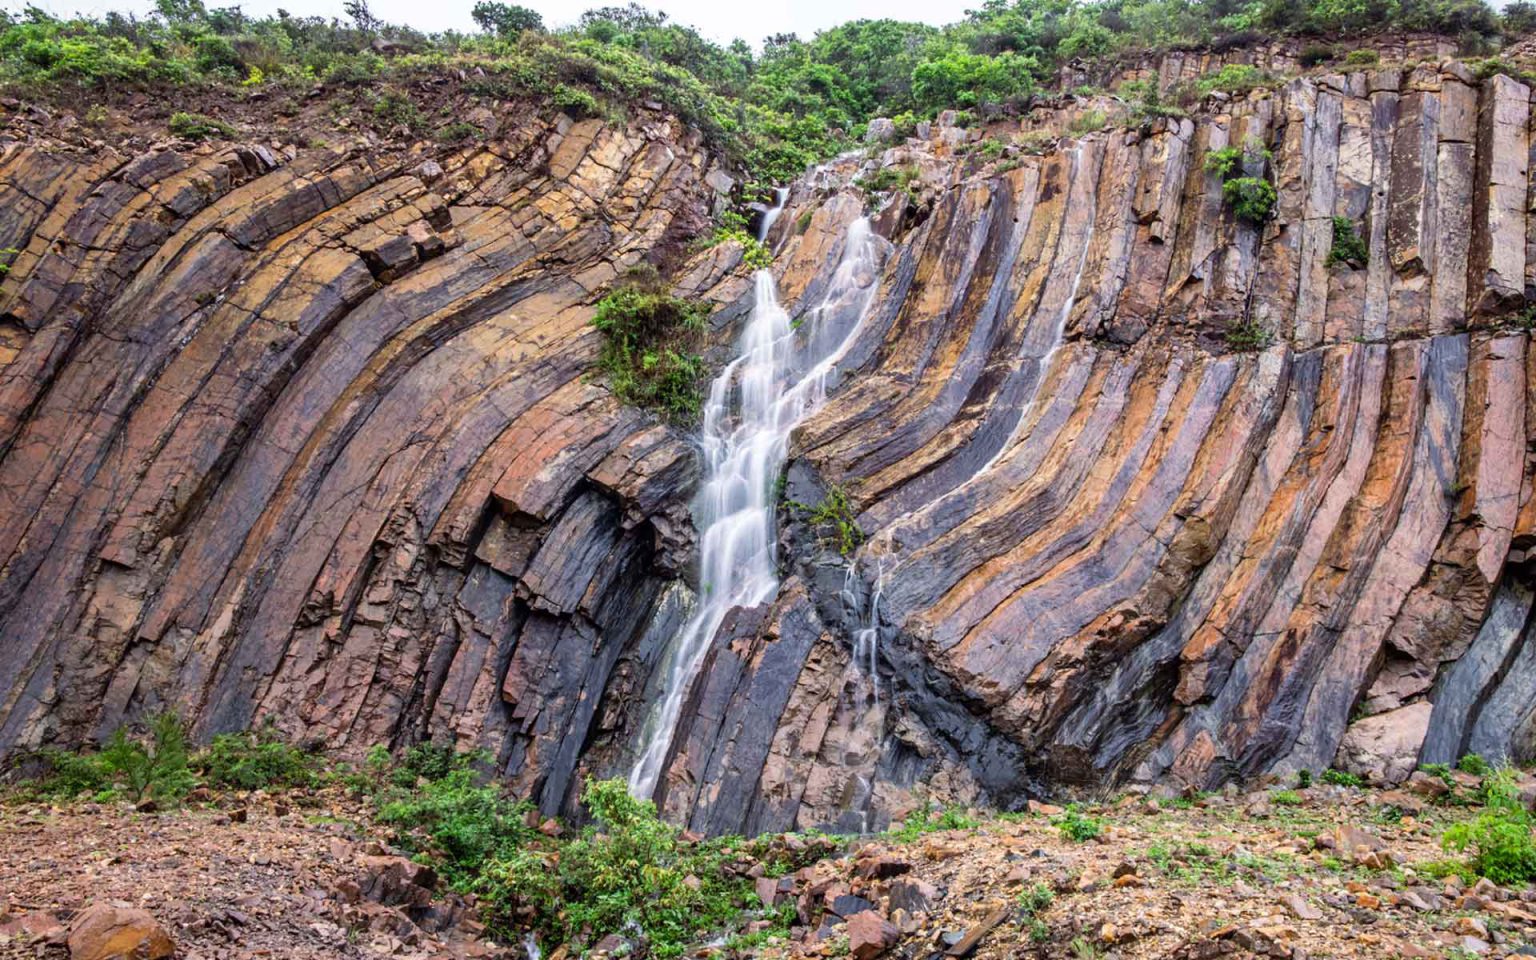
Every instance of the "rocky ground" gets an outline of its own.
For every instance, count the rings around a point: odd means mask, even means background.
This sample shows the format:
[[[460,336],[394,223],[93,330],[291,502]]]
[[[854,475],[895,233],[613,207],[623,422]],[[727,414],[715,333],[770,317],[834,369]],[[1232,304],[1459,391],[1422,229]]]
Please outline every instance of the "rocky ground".
[[[759,899],[795,920],[786,939],[766,919],[748,920],[734,937],[694,951],[699,957],[1012,958],[1142,958],[1503,957],[1536,955],[1536,891],[1466,883],[1450,872],[1439,838],[1449,824],[1474,814],[1476,807],[1444,803],[1440,781],[1419,773],[1404,789],[1379,791],[1329,785],[1160,800],[1133,796],[1083,811],[1075,821],[1087,839],[1069,838],[1062,809],[1037,804],[1027,813],[982,818],[958,813],[920,829],[846,841],[834,855],[780,878],[753,867]],[[439,889],[430,870],[399,857],[362,807],[336,790],[290,794],[233,796],[167,813],[87,804],[65,807],[25,804],[0,807],[6,866],[0,878],[0,957],[104,958],[80,933],[89,923],[162,932],[183,958],[523,956],[523,951],[482,940],[472,903]],[[1475,778],[1458,773],[1463,797],[1475,787]]]
[[[81,915],[94,905],[109,904],[130,918],[135,909],[149,914],[138,922],[163,928],[184,960],[367,957],[461,958],[515,955],[476,939],[481,931],[461,898],[438,891],[431,871],[394,854],[375,835],[364,808],[340,792],[316,794],[258,795],[170,812],[140,812],[120,806],[0,806],[0,845],[5,851],[5,866],[0,872],[0,958],[66,957],[106,960],[110,953],[92,952],[94,944],[77,942]]]

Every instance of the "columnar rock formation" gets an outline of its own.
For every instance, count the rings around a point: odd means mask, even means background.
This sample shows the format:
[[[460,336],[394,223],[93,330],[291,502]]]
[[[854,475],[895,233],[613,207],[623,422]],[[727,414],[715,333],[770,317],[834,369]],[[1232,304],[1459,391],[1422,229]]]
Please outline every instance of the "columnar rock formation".
[[[849,183],[878,165],[916,171],[915,193],[878,204],[874,225],[889,240],[877,299],[830,402],[798,432],[785,500],[815,504],[835,487],[849,495],[866,540],[846,558],[792,505],[783,510],[783,584],[773,604],[729,616],[690,695],[659,799],[698,830],[877,826],[916,794],[1014,804],[1027,794],[1144,781],[1201,786],[1340,762],[1389,775],[1466,750],[1530,756],[1536,688],[1528,551],[1536,540],[1536,359],[1521,314],[1536,277],[1530,89],[1450,63],[1311,77],[1138,129],[1115,126],[1000,165],[964,148],[960,130],[833,162],[797,183],[769,238],[782,300],[793,313],[816,300],[866,199]],[[725,180],[683,130],[656,118],[617,132],[596,122],[519,125],[517,140],[427,163],[417,156],[274,156],[244,149],[81,159],[20,147],[6,156],[0,242],[23,249],[4,285],[0,745],[9,750],[85,738],[169,703],[210,732],[267,720],[346,752],[433,736],[489,749],[512,784],[550,809],[568,806],[581,776],[622,771],[659,680],[653,667],[686,612],[695,462],[687,433],[618,406],[588,374],[597,341],[587,322],[604,286],[642,257],[676,264],[679,290],[715,301],[720,357],[752,296],[734,247],[687,252]],[[1279,207],[1262,229],[1235,220],[1203,159],[1211,150],[1252,142],[1269,150]],[[1368,264],[1328,264],[1336,214],[1361,225]],[[1257,353],[1229,348],[1234,326],[1274,338]],[[878,644],[874,668],[853,653],[859,633]]]

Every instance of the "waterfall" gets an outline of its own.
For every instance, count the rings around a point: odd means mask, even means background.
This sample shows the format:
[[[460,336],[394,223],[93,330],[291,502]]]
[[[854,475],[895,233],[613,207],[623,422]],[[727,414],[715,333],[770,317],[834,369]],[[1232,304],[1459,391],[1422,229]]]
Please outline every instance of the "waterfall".
[[[765,212],[760,223],[757,238],[759,242],[766,242],[769,231],[781,214],[788,195],[788,188],[775,188],[775,199],[773,207]]]
[[[822,299],[796,326],[778,301],[772,272],[760,269],[755,276],[755,303],[742,335],[739,354],[712,383],[704,409],[701,441],[706,477],[695,507],[696,527],[701,531],[699,599],[684,629],[676,636],[658,669],[666,681],[640,735],[641,752],[629,776],[630,793],[638,797],[652,797],[675,733],[684,698],[702,664],[718,627],[732,608],[756,606],[772,598],[778,586],[774,523],[777,479],[785,463],[790,432],[822,403],[837,362],[855,340],[874,295],[878,263],[878,241],[871,235],[867,217],[850,223],[841,259]],[[773,221],[765,216],[764,234]]]

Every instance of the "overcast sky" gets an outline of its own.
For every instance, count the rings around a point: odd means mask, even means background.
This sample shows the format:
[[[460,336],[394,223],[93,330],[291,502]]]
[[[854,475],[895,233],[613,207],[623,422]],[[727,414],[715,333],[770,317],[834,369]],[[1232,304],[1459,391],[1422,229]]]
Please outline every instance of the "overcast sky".
[[[723,42],[739,37],[757,46],[765,36],[780,32],[795,32],[805,36],[854,18],[889,18],[942,24],[958,20],[966,7],[979,5],[979,0],[654,0],[643,5],[665,11],[675,21],[692,25],[711,38]],[[390,22],[403,22],[429,32],[451,29],[474,30],[469,12],[475,0],[370,0],[372,12]],[[111,10],[143,14],[153,10],[153,0],[36,0],[37,5],[59,16],[79,12],[98,14]],[[342,0],[247,0],[239,4],[247,13],[268,14],[281,7],[296,15],[341,16]],[[550,27],[574,23],[584,9],[620,2],[616,0],[520,0],[539,12]],[[204,0],[209,7],[233,5],[237,0]],[[8,0],[2,6],[11,11],[20,11],[26,4]]]

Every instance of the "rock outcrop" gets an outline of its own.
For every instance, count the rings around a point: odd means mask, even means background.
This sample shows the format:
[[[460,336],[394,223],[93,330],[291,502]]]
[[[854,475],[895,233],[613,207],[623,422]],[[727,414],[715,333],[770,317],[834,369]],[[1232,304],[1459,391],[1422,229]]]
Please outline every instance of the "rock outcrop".
[[[852,501],[865,541],[845,558],[795,509],[783,511],[783,582],[773,603],[728,617],[692,689],[659,796],[669,812],[706,832],[816,825],[873,829],[926,794],[1015,805],[1029,794],[1143,781],[1202,786],[1332,764],[1353,718],[1430,709],[1422,759],[1532,753],[1536,677],[1529,550],[1536,535],[1536,361],[1521,311],[1536,280],[1530,89],[1448,63],[1304,77],[1182,117],[1111,128],[990,162],[956,129],[827,164],[796,184],[769,237],[781,299],[795,315],[817,299],[866,200],[850,183],[879,166],[912,170],[913,189],[876,205],[873,224],[889,241],[878,293],[830,400],[796,435],[785,498],[815,504],[836,487]],[[252,147],[82,156],[17,144],[0,161],[0,245],[20,249],[0,294],[0,750],[79,742],[168,705],[209,733],[265,721],[345,753],[432,737],[489,749],[512,786],[551,811],[569,807],[583,775],[621,773],[634,755],[666,642],[686,616],[697,464],[688,433],[618,405],[589,374],[599,341],[587,322],[605,286],[642,259],[674,265],[679,292],[714,300],[718,358],[753,297],[738,248],[686,249],[729,184],[695,136],[667,118],[643,117],[621,131],[595,121],[522,122],[504,140],[429,160],[415,151],[301,152],[292,160]],[[1204,155],[1250,141],[1269,150],[1279,205],[1262,229],[1233,219]],[[1328,263],[1336,215],[1360,225],[1368,263]],[[1256,353],[1231,349],[1230,330],[1262,331],[1273,343]],[[1064,132],[1072,108],[1028,122]]]

